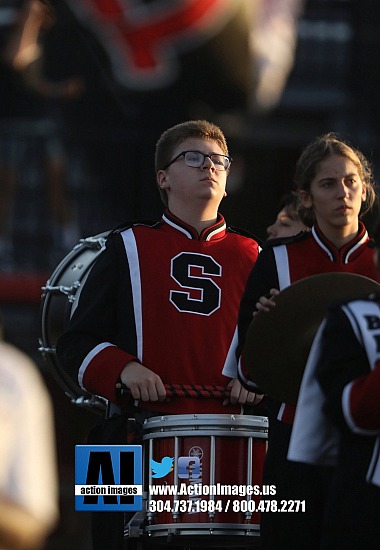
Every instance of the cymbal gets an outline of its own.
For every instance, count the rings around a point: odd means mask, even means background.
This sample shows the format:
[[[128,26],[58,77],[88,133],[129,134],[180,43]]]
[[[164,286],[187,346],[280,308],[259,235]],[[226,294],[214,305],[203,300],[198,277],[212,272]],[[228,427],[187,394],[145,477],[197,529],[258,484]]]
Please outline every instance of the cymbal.
[[[304,370],[313,340],[330,304],[366,297],[372,293],[380,293],[380,285],[373,280],[360,275],[348,273],[326,273],[308,277],[292,284],[284,289],[276,298],[276,307],[267,313],[263,312],[254,317],[247,332],[244,349],[245,361],[251,377],[261,390],[273,398],[281,402],[296,404]]]

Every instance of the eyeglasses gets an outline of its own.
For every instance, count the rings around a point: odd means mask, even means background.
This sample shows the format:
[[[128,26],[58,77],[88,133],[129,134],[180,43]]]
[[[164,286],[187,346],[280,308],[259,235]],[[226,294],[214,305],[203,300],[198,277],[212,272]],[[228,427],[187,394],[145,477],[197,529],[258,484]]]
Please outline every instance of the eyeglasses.
[[[217,154],[210,154],[212,155],[205,154],[199,151],[183,151],[174,158],[166,165],[163,168],[163,170],[167,169],[168,167],[181,157],[183,156],[187,166],[197,168],[201,167],[204,163],[206,158],[210,158],[210,159],[214,165],[216,171],[227,171],[233,159],[225,155]]]

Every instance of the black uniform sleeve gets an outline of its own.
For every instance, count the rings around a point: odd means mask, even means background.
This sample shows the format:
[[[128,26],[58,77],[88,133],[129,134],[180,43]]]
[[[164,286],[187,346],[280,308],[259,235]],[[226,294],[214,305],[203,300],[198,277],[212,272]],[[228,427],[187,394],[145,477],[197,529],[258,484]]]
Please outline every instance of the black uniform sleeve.
[[[252,320],[253,313],[256,309],[256,304],[261,296],[267,295],[271,288],[278,288],[279,284],[273,249],[272,247],[265,247],[261,252],[248,278],[243,296],[240,304],[238,320],[238,341],[237,356],[240,357],[243,347],[246,334]]]
[[[131,354],[135,354],[135,326],[131,311],[133,313],[128,264],[121,237],[117,235],[108,239],[106,250],[100,255],[90,272],[86,282],[81,292],[78,305],[70,321],[68,328],[58,341],[57,348],[57,357],[64,370],[70,375],[74,382],[78,384],[78,371],[86,355],[98,345],[108,341],[122,348],[121,343],[130,342],[130,349],[126,350]],[[120,314],[120,303],[124,314]]]
[[[325,396],[323,409],[327,415],[340,430],[349,430],[343,415],[342,404],[342,394],[345,386],[353,380],[367,373],[369,368],[366,352],[355,336],[350,323],[340,306],[331,307],[326,317],[326,324],[322,336],[319,362],[317,367],[316,376]]]

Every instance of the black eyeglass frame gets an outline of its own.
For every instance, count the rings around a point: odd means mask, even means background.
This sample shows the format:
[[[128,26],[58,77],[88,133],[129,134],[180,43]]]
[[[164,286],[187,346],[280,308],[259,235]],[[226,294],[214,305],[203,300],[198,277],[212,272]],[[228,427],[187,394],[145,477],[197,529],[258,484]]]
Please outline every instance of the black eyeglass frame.
[[[225,155],[217,153],[210,154],[206,154],[200,151],[194,150],[187,150],[181,152],[168,163],[161,169],[165,170],[182,156],[184,157],[186,165],[193,168],[200,168],[204,163],[206,158],[210,158],[211,162],[214,164],[216,171],[227,171],[230,167],[233,160],[232,157]],[[197,153],[203,156],[203,160],[199,166],[191,166],[186,163],[186,159],[185,155],[188,153]],[[221,165],[215,164],[212,158],[214,156],[222,157],[228,160],[228,165],[222,168],[221,170],[216,167]]]

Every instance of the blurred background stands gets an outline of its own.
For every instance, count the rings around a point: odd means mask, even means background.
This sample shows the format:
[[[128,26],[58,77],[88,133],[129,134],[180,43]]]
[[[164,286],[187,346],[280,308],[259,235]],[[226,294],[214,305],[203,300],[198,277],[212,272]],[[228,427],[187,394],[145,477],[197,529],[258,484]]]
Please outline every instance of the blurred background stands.
[[[243,63],[249,63],[248,47],[249,29],[240,26],[247,18],[245,8],[259,6],[259,0],[248,0],[233,20],[206,42],[198,42],[193,53],[185,49],[179,56],[182,68],[175,83],[162,90],[129,89],[115,78],[107,49],[97,36],[95,27],[88,28],[73,7],[81,1],[53,1],[57,22],[44,37],[46,77],[57,82],[79,74],[85,82],[84,93],[73,102],[48,101],[25,89],[6,64],[1,64],[0,95],[0,158],[12,159],[11,167],[17,175],[7,232],[13,245],[12,260],[0,267],[0,305],[5,318],[6,338],[31,355],[43,372],[54,402],[61,488],[62,521],[50,544],[52,550],[88,549],[88,517],[73,511],[73,456],[75,444],[83,443],[89,428],[99,421],[93,413],[74,407],[51,377],[46,364],[38,351],[38,340],[41,334],[40,307],[41,288],[59,261],[67,254],[70,243],[57,245],[53,216],[49,204],[46,155],[58,152],[64,168],[65,191],[75,228],[72,239],[98,234],[130,219],[156,219],[162,208],[155,185],[152,160],[155,140],[170,125],[190,117],[205,117],[220,125],[226,134],[234,161],[222,210],[230,224],[246,228],[262,239],[266,239],[266,228],[274,219],[280,197],[290,190],[295,162],[305,144],[317,135],[329,131],[336,131],[359,146],[373,162],[376,176],[379,162],[378,142],[380,69],[377,62],[380,51],[380,6],[377,0],[308,0],[300,4],[299,18],[290,20],[290,57],[283,68],[284,86],[274,104],[265,105],[244,80],[252,68],[241,69],[234,61],[225,70],[221,44],[227,44]],[[0,41],[3,46],[23,4],[22,0],[3,0],[0,4]],[[130,8],[152,9],[160,1],[123,2]],[[269,23],[258,40],[273,31]]]

